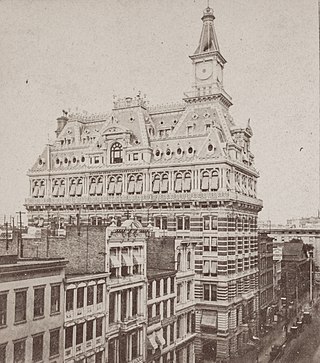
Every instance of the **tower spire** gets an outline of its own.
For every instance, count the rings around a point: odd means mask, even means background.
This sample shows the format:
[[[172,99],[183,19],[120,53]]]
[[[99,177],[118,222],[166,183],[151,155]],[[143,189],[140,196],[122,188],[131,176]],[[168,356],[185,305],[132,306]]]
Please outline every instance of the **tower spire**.
[[[214,14],[213,9],[209,7],[209,2],[208,0],[208,5],[206,9],[204,10],[202,18],[203,24],[202,30],[199,42],[199,44],[194,54],[196,54],[195,55],[204,53],[214,51],[220,52],[219,46],[214,26],[214,21],[215,17]]]

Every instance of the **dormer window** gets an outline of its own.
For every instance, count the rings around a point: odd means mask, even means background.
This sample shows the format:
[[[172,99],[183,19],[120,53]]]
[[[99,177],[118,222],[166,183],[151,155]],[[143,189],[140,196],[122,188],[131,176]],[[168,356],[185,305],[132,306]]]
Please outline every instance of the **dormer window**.
[[[117,142],[112,145],[110,155],[110,160],[111,164],[121,163],[123,162],[122,153],[123,149],[121,144]]]

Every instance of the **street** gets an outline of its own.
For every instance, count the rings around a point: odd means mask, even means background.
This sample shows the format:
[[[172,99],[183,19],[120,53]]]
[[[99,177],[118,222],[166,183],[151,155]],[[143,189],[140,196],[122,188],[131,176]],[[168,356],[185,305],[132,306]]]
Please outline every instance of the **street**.
[[[305,325],[304,331],[295,339],[294,339],[288,344],[284,354],[281,358],[274,362],[284,363],[288,362],[293,363],[316,363],[320,362],[320,316],[319,309],[313,308],[313,314],[312,323],[309,325]]]

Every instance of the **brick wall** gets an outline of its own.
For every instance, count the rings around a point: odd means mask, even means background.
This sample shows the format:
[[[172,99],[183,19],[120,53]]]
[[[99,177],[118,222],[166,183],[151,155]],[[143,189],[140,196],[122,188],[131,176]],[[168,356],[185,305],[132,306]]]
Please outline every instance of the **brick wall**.
[[[105,244],[106,234],[105,227],[101,226],[91,226],[83,226],[78,230],[77,226],[66,226],[66,236],[61,237],[55,236],[47,236],[47,230],[43,229],[41,233],[41,238],[29,238],[23,240],[23,257],[55,258],[59,257],[66,258],[69,262],[66,268],[66,273],[70,274],[93,273],[104,272]]]
[[[170,237],[166,236],[157,238],[153,236],[150,236],[147,242],[147,270],[157,269],[160,270],[175,270],[175,237]]]

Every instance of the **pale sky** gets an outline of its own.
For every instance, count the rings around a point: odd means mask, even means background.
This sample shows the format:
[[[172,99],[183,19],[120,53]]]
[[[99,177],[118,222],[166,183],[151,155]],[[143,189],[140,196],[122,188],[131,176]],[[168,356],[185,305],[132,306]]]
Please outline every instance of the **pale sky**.
[[[192,78],[191,55],[197,47],[202,25],[201,16],[207,0],[184,1],[180,0],[28,0],[1,0],[0,5],[0,100],[1,139],[0,148],[1,171],[0,180],[0,224],[3,220],[3,214],[12,215],[23,207],[24,198],[28,196],[29,183],[26,173],[38,157],[48,139],[53,137],[57,119],[62,109],[85,110],[91,113],[111,111],[113,93],[124,97],[134,95],[140,90],[154,104],[181,102],[184,92],[191,90]],[[258,184],[258,195],[265,203],[259,218],[280,222],[293,217],[316,215],[319,204],[319,84],[318,4],[316,0],[215,0],[211,0],[216,16],[215,25],[221,52],[227,61],[224,72],[225,89],[233,98],[232,114],[236,123],[244,127],[249,117],[254,132],[251,149],[256,157],[256,166],[260,173]]]

